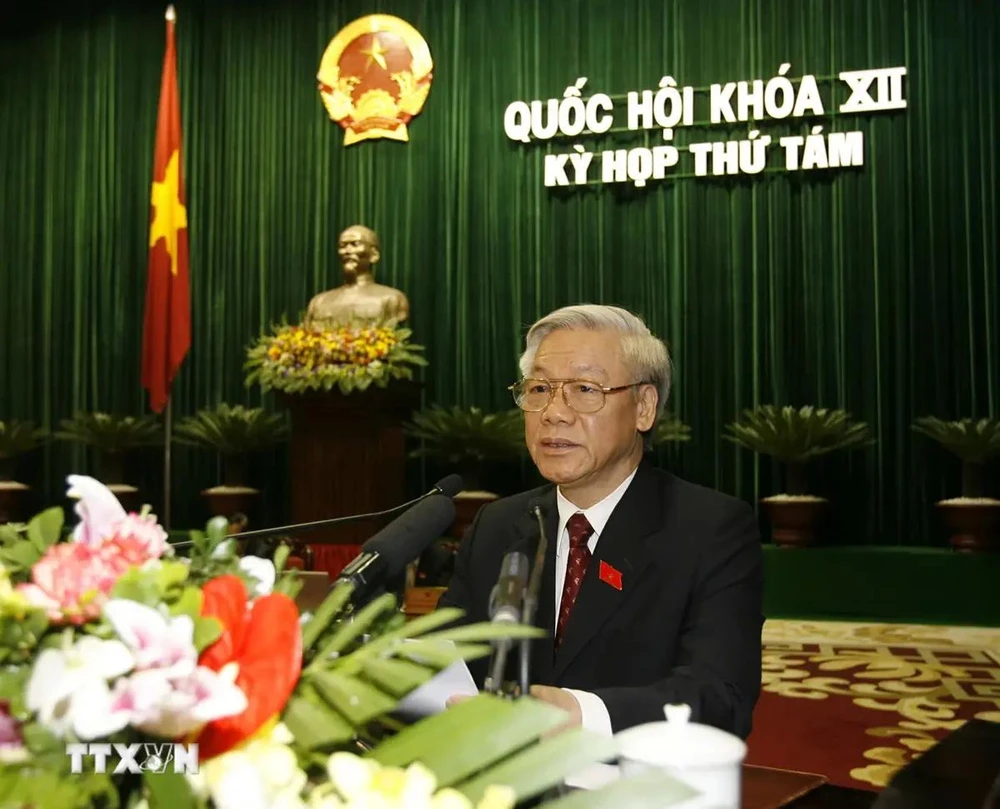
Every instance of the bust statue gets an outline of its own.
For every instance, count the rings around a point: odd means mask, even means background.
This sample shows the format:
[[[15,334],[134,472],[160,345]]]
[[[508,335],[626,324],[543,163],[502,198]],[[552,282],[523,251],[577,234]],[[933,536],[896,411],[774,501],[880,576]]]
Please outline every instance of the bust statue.
[[[409,302],[404,293],[394,288],[378,284],[374,281],[373,268],[380,258],[378,236],[370,229],[361,225],[353,225],[340,234],[338,246],[338,254],[341,262],[344,282],[341,286],[318,294],[310,300],[303,324],[308,328],[330,329],[351,325],[369,326],[387,322],[401,322],[409,317]]]

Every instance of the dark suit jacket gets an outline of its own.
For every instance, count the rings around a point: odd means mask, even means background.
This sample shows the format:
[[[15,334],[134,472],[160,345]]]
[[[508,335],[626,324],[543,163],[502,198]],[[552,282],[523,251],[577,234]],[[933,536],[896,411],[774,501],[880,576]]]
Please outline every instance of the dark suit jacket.
[[[555,552],[558,517],[555,487],[551,485],[490,503],[481,509],[460,546],[453,578],[438,607],[455,606],[465,609],[467,622],[489,621],[488,602],[506,552],[522,549],[533,561],[539,530],[529,508],[536,503],[543,507],[548,543],[536,623],[548,631],[548,638],[532,642],[532,682],[593,692],[606,703],[614,732],[642,723],[663,720],[665,703],[690,704],[694,721],[715,726],[745,738],[750,734],[752,713],[760,692],[763,568],[759,531],[754,512],[744,501],[686,482],[643,461],[601,535],[580,590],[561,649],[554,655],[552,637],[555,618]],[[623,574],[621,591],[599,579],[601,559]],[[473,674],[481,686],[489,661],[473,662]]]

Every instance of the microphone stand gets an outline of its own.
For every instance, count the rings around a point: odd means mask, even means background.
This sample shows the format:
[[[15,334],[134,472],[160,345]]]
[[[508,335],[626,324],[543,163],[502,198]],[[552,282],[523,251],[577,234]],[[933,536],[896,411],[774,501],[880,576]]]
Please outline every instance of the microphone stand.
[[[382,511],[355,515],[350,515],[310,522],[236,533],[227,536],[226,540],[243,540],[257,538],[285,537],[327,527],[371,520],[393,516],[412,507],[425,499],[441,492],[435,489],[410,501]],[[188,540],[171,544],[173,548],[182,548],[194,545],[193,541]]]
[[[545,558],[547,553],[548,539],[545,531],[544,518],[540,507],[536,505],[531,509],[538,523],[539,531],[539,541],[536,551],[535,560],[524,599],[523,614],[523,624],[533,627],[536,612]],[[519,679],[518,690],[520,696],[527,696],[529,691],[530,661],[532,639],[525,638],[520,640],[519,671]]]

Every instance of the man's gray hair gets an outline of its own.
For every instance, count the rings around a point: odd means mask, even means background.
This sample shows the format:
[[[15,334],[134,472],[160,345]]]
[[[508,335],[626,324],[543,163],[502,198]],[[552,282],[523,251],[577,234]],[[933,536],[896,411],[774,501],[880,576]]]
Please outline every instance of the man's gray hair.
[[[620,334],[623,360],[635,376],[631,381],[653,384],[658,392],[658,406],[653,425],[645,436],[645,444],[649,447],[658,422],[665,408],[670,392],[672,376],[672,363],[666,344],[653,335],[643,320],[627,310],[613,306],[586,304],[561,308],[547,315],[530,327],[525,339],[525,350],[518,361],[522,377],[529,376],[539,346],[546,336],[556,331],[577,329],[592,331],[608,331]]]

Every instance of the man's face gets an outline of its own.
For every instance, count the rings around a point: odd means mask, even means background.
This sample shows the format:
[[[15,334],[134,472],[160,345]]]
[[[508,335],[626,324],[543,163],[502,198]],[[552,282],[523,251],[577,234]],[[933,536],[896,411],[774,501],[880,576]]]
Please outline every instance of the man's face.
[[[637,453],[637,431],[649,429],[656,414],[656,389],[647,385],[640,388],[607,393],[602,409],[592,413],[580,413],[567,406],[560,386],[556,388],[551,402],[542,412],[525,412],[526,444],[536,466],[544,478],[563,487],[599,482],[605,474],[628,473]],[[643,381],[633,377],[620,356],[620,337],[617,333],[582,330],[561,330],[549,334],[539,346],[530,377],[554,382],[564,380],[588,380],[602,387],[615,387]]]
[[[377,258],[377,252],[374,248],[370,236],[364,229],[351,227],[341,234],[338,247],[338,254],[345,272],[352,274],[366,272]]]

